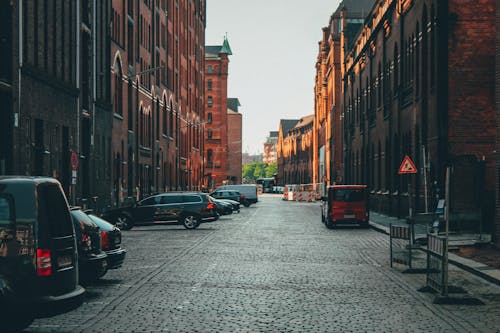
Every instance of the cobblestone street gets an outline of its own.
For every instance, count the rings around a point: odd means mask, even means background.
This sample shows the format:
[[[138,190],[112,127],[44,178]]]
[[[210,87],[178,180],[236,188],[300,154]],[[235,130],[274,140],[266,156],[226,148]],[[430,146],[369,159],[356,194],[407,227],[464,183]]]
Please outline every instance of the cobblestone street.
[[[139,226],[123,233],[123,245],[128,251],[125,265],[117,270],[110,271],[96,284],[88,286],[85,303],[79,308],[69,313],[51,318],[36,320],[27,332],[52,332],[500,332],[500,287],[484,281],[471,274],[450,266],[450,281],[483,301],[486,305],[437,305],[432,303],[433,295],[416,291],[425,284],[425,276],[404,274],[398,269],[391,269],[389,263],[389,237],[370,229],[344,228],[329,230],[321,223],[319,203],[283,202],[280,196],[265,196],[255,205],[242,209],[241,213],[223,217],[217,222],[204,224],[197,230],[187,230],[180,226],[167,225]]]

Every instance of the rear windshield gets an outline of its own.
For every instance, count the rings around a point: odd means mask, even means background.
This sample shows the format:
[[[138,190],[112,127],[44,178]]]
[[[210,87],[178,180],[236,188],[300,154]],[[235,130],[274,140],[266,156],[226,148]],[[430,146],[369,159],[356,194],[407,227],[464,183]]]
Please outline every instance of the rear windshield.
[[[73,226],[69,212],[68,205],[66,199],[58,185],[48,183],[46,184],[42,184],[38,186],[38,199],[40,230],[43,234],[49,233],[50,237],[62,237],[74,234],[73,233]]]
[[[357,202],[364,201],[364,189],[335,189],[333,192],[333,201],[348,202]]]
[[[34,185],[27,183],[18,183],[14,184],[0,184],[0,226],[17,222],[23,223],[29,223],[34,221],[36,217],[35,210],[35,204]]]

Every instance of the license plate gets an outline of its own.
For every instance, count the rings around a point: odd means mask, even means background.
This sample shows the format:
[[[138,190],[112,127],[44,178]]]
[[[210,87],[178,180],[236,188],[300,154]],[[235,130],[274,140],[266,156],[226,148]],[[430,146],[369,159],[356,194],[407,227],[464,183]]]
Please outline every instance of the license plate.
[[[64,268],[72,265],[72,257],[68,255],[64,256],[62,256],[58,257],[57,263],[60,268]]]
[[[355,216],[354,214],[346,214],[345,213],[344,218],[348,219],[352,219],[356,217]]]

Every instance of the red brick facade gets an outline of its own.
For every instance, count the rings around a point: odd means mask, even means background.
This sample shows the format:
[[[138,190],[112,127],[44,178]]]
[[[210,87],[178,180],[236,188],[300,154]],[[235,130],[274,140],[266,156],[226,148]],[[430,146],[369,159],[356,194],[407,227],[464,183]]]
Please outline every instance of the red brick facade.
[[[206,46],[205,71],[205,117],[206,121],[205,128],[205,155],[206,159],[205,168],[205,177],[204,179],[206,188],[214,188],[221,185],[227,180],[228,150],[228,104],[227,87],[229,60],[231,52],[226,38],[223,45],[219,46]]]
[[[226,182],[229,184],[242,184],[242,114],[234,110],[228,109],[227,114],[228,149],[227,160],[227,169]]]
[[[201,188],[204,170],[202,162],[203,157],[204,85],[204,52],[205,0],[152,1],[129,1],[113,0],[112,47],[111,51],[112,67],[113,135],[112,157],[114,166],[112,172],[114,201],[118,203],[128,196],[141,197],[153,193],[174,190],[197,190]]]
[[[299,120],[281,120],[277,144],[277,151],[278,167],[277,184],[281,186],[288,184],[307,184],[312,183],[313,179],[312,169],[313,157],[313,139],[314,115],[304,117]]]

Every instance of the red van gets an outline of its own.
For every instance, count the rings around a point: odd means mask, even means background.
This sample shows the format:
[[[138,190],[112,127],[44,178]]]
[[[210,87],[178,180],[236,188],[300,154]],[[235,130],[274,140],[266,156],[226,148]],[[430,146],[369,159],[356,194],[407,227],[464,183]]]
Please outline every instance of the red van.
[[[334,185],[328,187],[327,196],[322,197],[322,222],[330,229],[340,224],[359,225],[362,227],[369,227],[368,194],[366,185]]]

